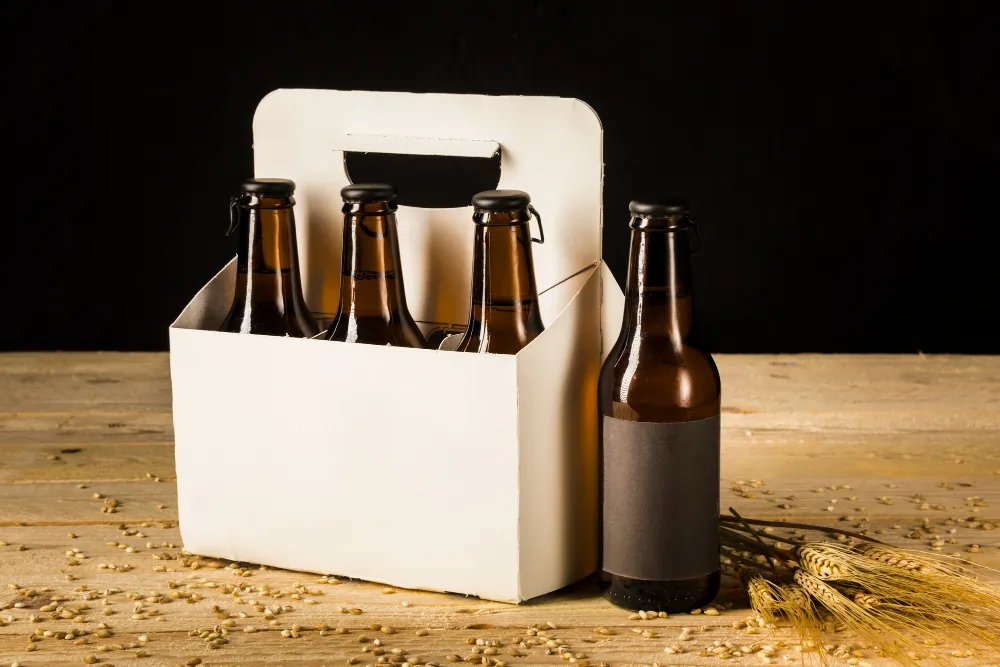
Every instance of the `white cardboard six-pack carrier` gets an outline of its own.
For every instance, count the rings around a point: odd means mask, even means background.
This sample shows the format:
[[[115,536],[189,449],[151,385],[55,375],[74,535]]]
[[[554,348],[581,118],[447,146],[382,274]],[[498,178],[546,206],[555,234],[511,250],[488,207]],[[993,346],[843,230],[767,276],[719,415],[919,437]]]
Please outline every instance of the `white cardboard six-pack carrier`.
[[[619,333],[623,292],[601,260],[602,196],[602,127],[591,107],[574,99],[288,89],[273,92],[259,104],[253,126],[255,176],[290,178],[297,183],[295,212],[305,298],[314,312],[335,313],[340,275],[342,226],[340,189],[351,182],[344,163],[346,151],[501,158],[499,189],[527,190],[544,220],[545,244],[533,247],[544,332],[516,355],[475,354],[216,332],[233,299],[236,263],[232,261],[199,292],[169,329],[180,525],[185,548],[192,553],[417,588],[475,595],[488,599],[518,602],[558,589],[595,571],[597,564],[597,381],[602,360]],[[418,322],[466,322],[469,313],[474,227],[471,208],[427,209],[401,206],[397,212],[402,271],[410,311]]]

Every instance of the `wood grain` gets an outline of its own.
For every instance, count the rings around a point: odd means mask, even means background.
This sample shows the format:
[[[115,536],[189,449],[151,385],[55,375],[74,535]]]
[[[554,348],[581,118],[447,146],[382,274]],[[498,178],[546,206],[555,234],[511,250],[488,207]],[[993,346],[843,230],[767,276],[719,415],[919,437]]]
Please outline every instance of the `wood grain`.
[[[725,608],[719,616],[679,615],[648,621],[630,621],[627,613],[604,602],[593,579],[518,607],[459,596],[403,590],[384,595],[383,586],[346,580],[338,585],[317,583],[315,575],[252,567],[241,577],[224,562],[183,555],[176,519],[168,365],[164,354],[29,354],[0,354],[0,541],[0,605],[22,599],[7,583],[44,591],[27,606],[0,611],[0,665],[79,665],[91,653],[105,665],[174,665],[198,657],[207,665],[335,665],[355,656],[365,665],[378,660],[358,640],[363,634],[424,660],[445,664],[447,654],[470,655],[469,637],[509,641],[526,637],[527,627],[552,622],[551,636],[564,640],[591,663],[685,665],[716,664],[719,660],[694,654],[712,641],[734,641],[737,646],[793,639],[791,635],[749,636],[732,626],[750,613],[737,589],[728,584],[717,602]],[[909,548],[930,548],[940,540],[940,549],[1000,569],[1000,531],[982,529],[1000,517],[1000,357],[793,356],[719,356],[724,387],[722,500],[747,516],[871,530],[887,541]],[[133,604],[126,594],[169,593],[169,580],[206,598],[198,602],[144,603],[162,610],[162,619],[131,620]],[[80,624],[68,620],[29,622],[49,595],[66,595],[73,609],[90,590],[99,592]],[[84,645],[48,637],[26,652],[33,630],[95,629],[102,621],[111,626],[113,637],[83,636]],[[227,645],[214,650],[188,631],[220,624],[213,603],[236,622]],[[566,664],[532,647],[524,657],[500,656],[509,665]],[[282,599],[227,593],[220,586],[239,584],[283,590]],[[254,600],[292,606],[273,626],[248,604]],[[295,582],[321,591],[312,604],[290,598]],[[140,633],[150,638],[144,647],[98,652],[97,646],[132,643]],[[348,628],[351,633],[319,635],[318,624]],[[101,511],[105,496],[120,502],[113,515]],[[299,639],[280,636],[294,623],[303,626]],[[679,628],[692,627],[692,642],[678,642]],[[86,556],[72,566],[66,552],[75,548]],[[373,533],[406,558],[406,547]],[[395,628],[391,635],[368,629],[374,623]],[[679,655],[662,652],[668,644],[688,649]],[[338,607],[363,609],[358,616],[337,612]],[[633,628],[654,630],[652,639],[631,632]],[[850,643],[848,636],[832,635],[831,644]],[[114,615],[101,615],[105,596]],[[184,560],[157,560],[153,555],[181,556]],[[262,629],[252,635],[241,631],[249,624]],[[595,634],[595,627],[611,628],[612,635]],[[117,565],[128,571],[101,569],[100,564]],[[868,654],[866,663],[885,664]],[[798,653],[783,650],[797,664]],[[751,656],[739,662],[760,664]]]

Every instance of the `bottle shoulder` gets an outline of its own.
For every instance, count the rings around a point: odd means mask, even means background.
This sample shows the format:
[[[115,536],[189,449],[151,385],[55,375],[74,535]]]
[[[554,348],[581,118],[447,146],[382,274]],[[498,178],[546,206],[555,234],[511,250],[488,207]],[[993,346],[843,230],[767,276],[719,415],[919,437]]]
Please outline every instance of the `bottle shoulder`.
[[[643,421],[691,421],[719,415],[721,404],[721,383],[716,363],[708,352],[689,344],[672,345],[661,340],[631,341],[615,347],[603,366],[599,383],[601,408],[604,415]]]

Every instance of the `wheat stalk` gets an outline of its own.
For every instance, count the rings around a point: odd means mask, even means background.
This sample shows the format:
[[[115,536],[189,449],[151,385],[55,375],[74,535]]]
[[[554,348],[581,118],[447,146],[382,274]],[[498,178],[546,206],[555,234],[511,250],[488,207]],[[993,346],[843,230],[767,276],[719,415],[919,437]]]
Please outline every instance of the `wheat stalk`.
[[[754,526],[758,526],[788,528],[794,528],[841,535],[876,544],[884,544],[879,540],[864,534],[837,528],[792,522],[754,519],[745,519],[742,521],[733,516],[720,515],[719,521],[728,525],[746,523]],[[768,538],[775,539],[773,536],[767,535]]]
[[[989,615],[1000,615],[1000,590],[990,584],[978,580],[959,564],[959,560],[945,556],[917,553],[884,545],[860,545],[852,549],[838,544],[827,543],[819,545],[810,545],[838,564],[841,574],[827,578],[852,580],[869,592],[884,598],[890,598],[921,607],[948,609],[962,606],[978,609]]]
[[[827,613],[867,642],[879,646],[882,653],[904,665],[914,665],[917,659],[930,658],[945,666],[953,663],[944,654],[927,646],[951,645],[955,656],[965,656],[972,647],[989,656],[1000,656],[1000,591],[988,583],[978,580],[964,567],[967,561],[937,554],[915,553],[872,540],[853,547],[833,541],[798,544],[789,552],[775,546],[775,542],[790,543],[753,527],[770,523],[734,516],[721,521],[720,532],[727,552],[743,569],[756,568],[756,572],[740,575],[754,609],[762,618],[787,618],[804,641],[818,646],[825,623],[820,613]],[[806,530],[841,533],[823,527],[800,524]]]
[[[812,599],[805,589],[797,583],[785,583],[778,586],[776,596],[778,600],[777,606],[783,616],[787,618],[799,636],[800,640],[803,644],[822,646],[821,635],[824,624]],[[825,656],[820,652],[820,661],[825,664]]]
[[[740,580],[748,594],[752,609],[768,623],[774,623],[778,614],[778,599],[775,594],[774,585],[763,577],[747,569],[739,569],[739,576]]]
[[[886,655],[905,665],[916,665],[913,654],[918,654],[921,648],[915,641],[897,630],[874,614],[872,610],[861,606],[812,573],[800,568],[795,571],[794,580],[805,591],[862,639],[879,646]],[[946,658],[942,662],[949,663]]]
[[[837,545],[827,545],[827,551],[843,550],[841,556],[850,572],[849,580],[880,600],[884,616],[902,625],[907,625],[917,632],[936,635],[936,639],[974,646],[1000,653],[1000,633],[996,630],[1000,625],[1000,592],[993,586],[975,579],[953,558],[912,552],[887,546],[862,545],[856,549],[843,549]]]

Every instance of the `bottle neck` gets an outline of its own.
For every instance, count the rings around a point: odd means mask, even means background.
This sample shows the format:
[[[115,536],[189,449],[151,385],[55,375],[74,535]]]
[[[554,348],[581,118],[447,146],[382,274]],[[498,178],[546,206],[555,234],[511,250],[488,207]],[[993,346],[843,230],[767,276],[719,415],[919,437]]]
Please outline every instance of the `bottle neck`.
[[[677,347],[687,341],[692,329],[692,287],[689,238],[686,227],[657,228],[652,226],[637,229],[633,224],[626,297],[628,319],[625,323],[632,337],[638,334],[642,338],[668,338]]]
[[[340,310],[356,317],[389,317],[406,308],[405,296],[400,268],[395,206],[388,203],[367,203],[363,204],[344,204],[344,229],[340,299]]]
[[[533,267],[532,246],[528,211],[507,212],[476,212],[475,254],[473,270],[472,305],[466,338],[477,341],[479,351],[504,352],[515,352],[526,345],[543,330],[538,305],[538,298]]]
[[[237,261],[238,279],[246,281],[245,288],[237,290],[237,297],[253,303],[278,301],[292,296],[292,291],[300,289],[297,262],[297,252],[293,208],[294,200],[290,198],[261,198],[240,209],[240,238]]]

